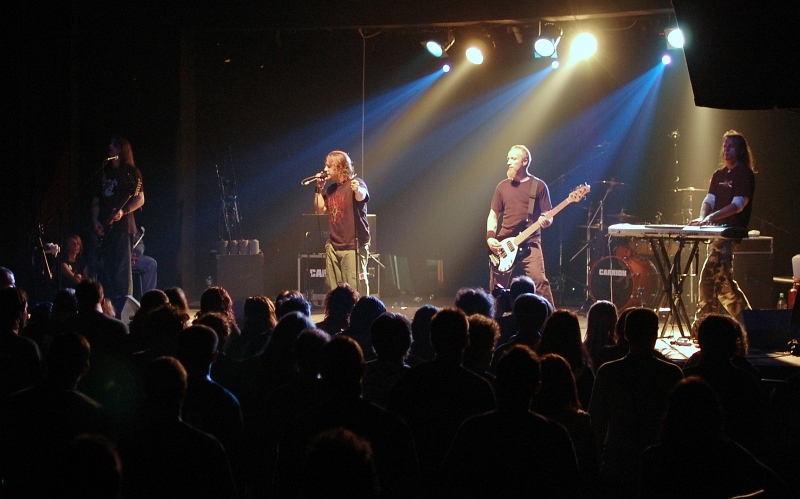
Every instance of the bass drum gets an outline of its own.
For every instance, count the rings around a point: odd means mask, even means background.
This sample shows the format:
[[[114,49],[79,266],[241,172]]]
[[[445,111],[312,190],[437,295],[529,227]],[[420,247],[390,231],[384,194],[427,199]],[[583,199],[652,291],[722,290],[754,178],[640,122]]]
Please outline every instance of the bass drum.
[[[645,258],[635,257],[626,257],[620,258],[615,256],[600,259],[591,266],[591,274],[589,280],[590,296],[595,300],[607,300],[615,304],[619,311],[633,307],[641,307],[654,308],[660,293],[658,273],[653,263]]]

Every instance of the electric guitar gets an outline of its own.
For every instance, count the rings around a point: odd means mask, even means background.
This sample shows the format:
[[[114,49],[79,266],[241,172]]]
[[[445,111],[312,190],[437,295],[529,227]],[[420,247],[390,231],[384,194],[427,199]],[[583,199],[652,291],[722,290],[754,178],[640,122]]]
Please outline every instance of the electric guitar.
[[[141,192],[142,183],[142,179],[137,179],[135,186],[129,193],[129,194],[121,204],[121,207],[112,209],[110,216],[101,222],[103,229],[103,236],[98,235],[98,242],[97,247],[101,249],[104,243],[105,235],[114,223],[113,218],[121,208],[123,211],[129,202]]]
[[[510,237],[501,241],[501,248],[497,254],[493,253],[489,255],[490,263],[494,270],[503,273],[509,272],[513,267],[520,244],[530,237],[534,232],[540,228],[541,223],[536,221],[516,236]],[[580,201],[592,189],[588,184],[584,184],[577,187],[570,193],[568,197],[548,212],[549,218],[553,218],[564,208],[571,203]]]

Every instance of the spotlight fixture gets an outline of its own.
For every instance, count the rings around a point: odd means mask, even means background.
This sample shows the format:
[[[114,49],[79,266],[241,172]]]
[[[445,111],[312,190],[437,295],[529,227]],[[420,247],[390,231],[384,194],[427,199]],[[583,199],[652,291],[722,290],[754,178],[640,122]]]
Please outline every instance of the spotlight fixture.
[[[461,40],[459,43],[459,47],[465,41],[464,48],[464,54],[467,60],[474,65],[478,65],[482,64],[493,46],[492,41],[484,34],[476,34],[474,35],[461,36]]]
[[[682,49],[684,46],[685,40],[683,32],[678,28],[669,28],[664,30],[665,36],[667,43],[667,49],[670,50]]]
[[[452,32],[448,32],[446,37],[437,37],[431,38],[422,42],[422,45],[425,46],[429,53],[438,58],[447,56],[447,51],[451,48],[455,41],[455,38]]]
[[[591,33],[584,32],[577,35],[573,40],[570,47],[570,58],[576,61],[587,59],[596,53],[598,45],[597,40]]]
[[[557,58],[557,47],[563,35],[563,30],[554,23],[548,22],[539,25],[539,33],[534,42],[534,58]]]

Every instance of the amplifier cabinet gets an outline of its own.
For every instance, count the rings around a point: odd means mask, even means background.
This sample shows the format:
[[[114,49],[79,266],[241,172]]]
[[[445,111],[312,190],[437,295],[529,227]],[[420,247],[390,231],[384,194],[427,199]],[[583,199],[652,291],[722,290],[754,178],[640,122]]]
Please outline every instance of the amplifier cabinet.
[[[743,239],[734,252],[733,263],[733,277],[749,300],[752,309],[772,309],[775,305],[773,298],[773,237],[760,236],[756,237]]]

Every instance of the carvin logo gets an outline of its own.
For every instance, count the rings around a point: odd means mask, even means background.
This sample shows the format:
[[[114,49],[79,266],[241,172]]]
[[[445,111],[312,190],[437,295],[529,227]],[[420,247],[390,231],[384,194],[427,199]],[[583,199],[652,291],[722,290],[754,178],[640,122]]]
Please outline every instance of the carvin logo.
[[[312,278],[325,278],[326,276],[326,269],[322,268],[324,269],[309,269],[309,276]]]
[[[602,276],[612,276],[612,277],[616,276],[627,277],[627,270],[621,269],[599,269],[599,275]]]

